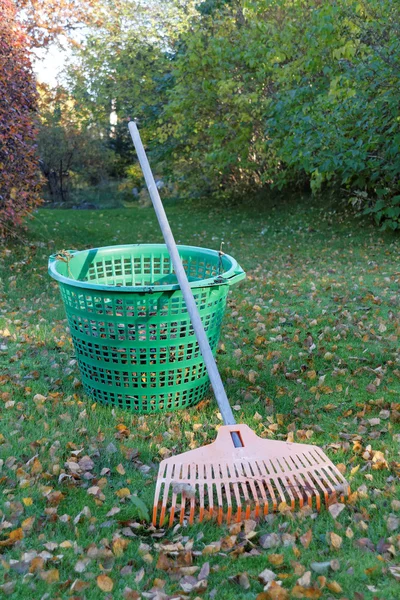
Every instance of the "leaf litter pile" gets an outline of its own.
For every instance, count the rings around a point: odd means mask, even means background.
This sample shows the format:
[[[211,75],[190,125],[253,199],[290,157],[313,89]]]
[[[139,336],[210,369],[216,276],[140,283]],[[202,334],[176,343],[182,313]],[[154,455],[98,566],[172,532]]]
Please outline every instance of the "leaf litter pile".
[[[248,273],[247,280],[230,293],[217,358],[238,422],[245,422],[262,438],[319,444],[349,480],[352,491],[348,504],[334,501],[318,515],[308,506],[292,514],[283,502],[275,515],[219,527],[213,522],[160,530],[149,523],[158,464],[162,458],[214,441],[221,419],[211,393],[194,409],[162,415],[140,416],[95,404],[84,394],[57,286],[47,275],[47,256],[64,248],[81,248],[118,243],[162,241],[151,208],[98,211],[39,211],[31,224],[27,242],[0,249],[0,422],[0,596],[42,599],[238,599],[281,600],[296,598],[395,600],[400,597],[400,302],[399,239],[343,214],[311,203],[280,200],[277,206],[191,207],[177,204],[167,208],[178,242],[218,249],[221,241]]]

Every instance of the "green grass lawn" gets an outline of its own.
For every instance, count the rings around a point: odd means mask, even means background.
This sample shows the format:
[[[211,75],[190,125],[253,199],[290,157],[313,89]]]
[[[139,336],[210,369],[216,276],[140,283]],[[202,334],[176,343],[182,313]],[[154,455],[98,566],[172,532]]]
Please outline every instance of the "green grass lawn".
[[[151,509],[158,464],[165,449],[175,454],[214,440],[220,419],[211,393],[199,407],[167,415],[138,416],[92,403],[82,390],[57,284],[47,276],[47,256],[62,249],[78,249],[114,244],[163,241],[151,208],[87,211],[39,210],[30,224],[27,239],[0,249],[0,485],[0,565],[3,594],[17,599],[64,598],[154,598],[187,598],[241,599],[330,598],[394,600],[400,598],[400,501],[399,490],[400,460],[400,294],[399,237],[303,197],[302,201],[276,199],[263,202],[259,199],[232,207],[174,203],[167,211],[177,242],[219,249],[221,240],[246,271],[248,278],[230,292],[217,361],[238,421],[246,423],[263,437],[320,444],[350,481],[353,495],[336,520],[328,510],[278,514],[246,525],[246,532],[213,523],[157,531],[141,518]],[[264,592],[257,576],[269,568],[283,585]],[[200,572],[208,584],[193,585]],[[277,545],[265,550],[268,541]]]

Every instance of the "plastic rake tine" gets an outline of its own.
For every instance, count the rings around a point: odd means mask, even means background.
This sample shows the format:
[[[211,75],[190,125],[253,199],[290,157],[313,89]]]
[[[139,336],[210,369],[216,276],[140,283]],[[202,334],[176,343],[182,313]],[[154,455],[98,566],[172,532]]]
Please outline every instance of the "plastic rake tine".
[[[153,510],[153,524],[163,526],[168,516],[171,527],[178,513],[181,524],[187,519],[192,524],[196,513],[202,521],[207,514],[217,517],[218,522],[230,521],[236,508],[236,521],[247,518],[253,513],[259,515],[261,497],[264,514],[283,505],[293,509],[297,506],[301,507],[306,500],[311,507],[313,499],[319,509],[321,496],[329,502],[329,491],[335,495],[335,487],[341,487],[343,497],[349,494],[349,485],[341,473],[319,447],[310,445],[263,439],[258,436],[246,425],[236,423],[204,328],[183,266],[176,245],[136,124],[130,121],[129,128],[158,220],[207,370],[224,424],[219,428],[216,440],[211,444],[163,460],[160,465],[157,482]],[[189,516],[185,509],[189,505]]]

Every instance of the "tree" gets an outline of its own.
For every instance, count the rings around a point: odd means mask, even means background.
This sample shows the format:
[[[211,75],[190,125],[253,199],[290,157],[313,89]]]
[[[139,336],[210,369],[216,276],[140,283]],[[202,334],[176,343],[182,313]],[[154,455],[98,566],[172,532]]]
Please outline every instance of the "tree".
[[[58,40],[61,35],[72,41],[76,31],[85,25],[96,26],[101,24],[104,13],[102,6],[98,0],[14,0],[19,20],[25,25],[30,41],[31,47],[44,47],[53,42]]]
[[[36,117],[37,99],[34,78],[29,57],[27,37],[16,19],[14,6],[10,0],[0,0],[0,236],[13,235],[15,228],[30,211],[40,203],[39,189],[40,185],[36,149]]]
[[[104,180],[113,168],[114,154],[109,147],[107,133],[101,127],[92,125],[88,128],[86,111],[80,112],[74,100],[66,90],[60,87],[53,90],[44,85],[40,85],[40,121],[38,141],[40,160],[39,164],[46,181],[48,194],[51,202],[56,203],[63,203],[69,200],[73,179],[75,184],[95,185]]]
[[[78,106],[88,108],[88,123],[110,129],[110,112],[114,111],[118,121],[112,129],[111,146],[119,156],[118,172],[121,176],[132,163],[135,155],[127,128],[128,119],[134,118],[138,120],[145,143],[155,148],[161,147],[157,135],[158,122],[167,100],[166,93],[173,83],[171,76],[172,61],[182,33],[195,13],[196,0],[166,0],[161,3],[157,0],[120,0],[117,4],[112,0],[104,0],[107,10],[101,26],[90,31],[80,46],[75,48],[75,61],[69,72],[68,85]]]

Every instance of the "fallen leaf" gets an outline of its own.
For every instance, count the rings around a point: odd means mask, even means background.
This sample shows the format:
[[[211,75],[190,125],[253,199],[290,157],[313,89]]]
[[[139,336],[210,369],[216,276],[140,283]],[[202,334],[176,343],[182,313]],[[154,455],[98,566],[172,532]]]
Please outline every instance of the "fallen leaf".
[[[113,541],[112,546],[112,551],[116,557],[122,556],[130,541],[124,538],[117,538]]]
[[[258,576],[259,581],[264,585],[276,579],[277,575],[272,571],[268,569],[263,570]]]
[[[262,548],[267,549],[273,548],[278,546],[282,543],[281,536],[275,533],[272,533],[263,535],[259,538],[259,542]]]
[[[51,569],[47,571],[42,571],[40,574],[40,578],[48,584],[54,583],[59,581],[59,573],[58,569]]]
[[[8,539],[0,541],[0,546],[7,546],[12,545],[18,541],[22,540],[24,536],[23,529],[19,528],[12,531],[8,534]]]
[[[116,495],[120,498],[125,498],[131,495],[131,493],[129,489],[127,488],[122,488],[118,490],[117,489]]]
[[[331,505],[330,505],[328,510],[333,518],[336,519],[341,513],[344,510],[345,506],[343,503],[335,503]]]
[[[96,580],[97,584],[98,587],[104,592],[111,592],[113,588],[114,584],[112,580],[109,576],[103,574],[98,576]]]
[[[300,541],[303,547],[307,549],[309,546],[312,540],[313,535],[311,530],[310,528],[307,532],[300,537]]]
[[[302,586],[296,585],[291,591],[291,598],[302,599],[306,598],[314,600],[320,598],[323,592],[320,589],[311,587],[307,588]]]
[[[400,524],[400,518],[395,515],[391,514],[390,514],[388,518],[387,517],[386,525],[389,532],[391,532],[395,531],[399,528]]]
[[[269,586],[268,590],[264,591],[257,595],[256,600],[287,600],[289,597],[288,591],[280,585],[273,581],[272,581]]]
[[[330,532],[329,536],[330,538],[330,542],[332,547],[337,550],[341,548],[342,542],[342,537],[333,532]]]
[[[326,587],[332,592],[337,593],[341,593],[343,590],[341,586],[335,581],[331,581],[333,582],[328,582],[326,583]]]
[[[269,554],[267,558],[269,563],[275,566],[281,566],[284,562],[284,555],[282,554]]]
[[[398,581],[400,582],[400,566],[389,566],[389,571],[392,576]]]
[[[123,599],[126,600],[139,600],[141,597],[141,595],[135,590],[130,589],[132,588],[126,587],[125,588],[123,592]]]
[[[33,526],[35,519],[34,515],[24,520],[21,525],[23,531],[29,531]]]
[[[311,571],[307,571],[298,579],[297,584],[298,586],[309,587],[311,584]]]

